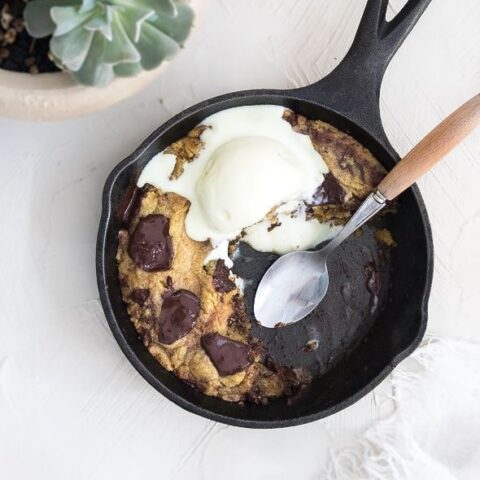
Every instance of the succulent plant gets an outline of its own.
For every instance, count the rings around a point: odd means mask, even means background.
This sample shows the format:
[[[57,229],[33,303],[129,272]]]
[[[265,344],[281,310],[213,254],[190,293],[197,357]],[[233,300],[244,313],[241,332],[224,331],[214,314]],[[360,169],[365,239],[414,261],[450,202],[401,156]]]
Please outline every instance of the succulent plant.
[[[51,55],[59,68],[70,71],[78,83],[86,85],[101,86],[108,84],[114,77],[127,77],[136,75],[145,70],[152,70],[176,53],[188,36],[191,29],[193,18],[193,10],[181,0],[30,0],[25,9],[24,16],[28,32],[32,37],[39,38],[51,35],[50,45]]]

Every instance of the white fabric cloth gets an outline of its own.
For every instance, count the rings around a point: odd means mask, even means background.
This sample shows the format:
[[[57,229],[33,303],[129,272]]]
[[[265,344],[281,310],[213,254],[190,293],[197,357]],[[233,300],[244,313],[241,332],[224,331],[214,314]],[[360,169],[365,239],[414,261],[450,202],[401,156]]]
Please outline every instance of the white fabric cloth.
[[[393,372],[392,377],[394,410],[388,417],[369,428],[350,448],[331,451],[327,470],[320,476],[323,480],[480,480],[480,345],[459,341],[428,338],[409,360],[403,363]]]

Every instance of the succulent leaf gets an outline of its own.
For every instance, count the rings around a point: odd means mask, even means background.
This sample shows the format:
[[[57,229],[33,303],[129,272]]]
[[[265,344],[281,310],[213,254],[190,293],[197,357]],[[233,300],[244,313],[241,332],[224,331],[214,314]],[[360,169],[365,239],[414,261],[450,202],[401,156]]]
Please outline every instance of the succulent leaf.
[[[154,11],[157,13],[162,13],[171,16],[175,16],[177,13],[178,0],[112,0],[112,3],[119,5],[128,6],[136,8],[141,8]]]
[[[84,28],[88,30],[97,30],[103,34],[107,39],[111,41],[113,37],[112,26],[111,27],[113,17],[114,9],[112,6],[107,6],[103,14],[101,15],[92,17],[89,21],[84,24]]]
[[[108,84],[115,76],[126,77],[137,75],[144,70],[154,69],[177,52],[190,33],[193,21],[193,10],[181,0],[30,0],[26,6],[24,15],[28,31],[34,37],[52,36],[50,43],[51,52],[56,64],[62,69],[69,70],[78,82],[87,85],[102,86]]]
[[[36,38],[41,38],[53,34],[56,26],[51,17],[50,12],[50,8],[57,6],[64,6],[73,5],[78,2],[74,0],[67,1],[49,0],[36,0],[38,1],[28,3],[24,11],[24,19],[27,25],[28,29],[30,35]]]
[[[179,46],[175,41],[147,22],[143,27],[137,46],[141,55],[141,65],[146,70],[151,70],[157,67],[163,59],[169,59],[178,51]],[[154,44],[158,46],[153,50],[150,46]]]
[[[126,31],[132,41],[136,43],[138,41],[143,23],[146,19],[155,15],[152,10],[144,9],[133,9],[130,7],[125,7],[125,8],[120,15]]]
[[[50,15],[56,26],[54,33],[55,36],[60,36],[72,31],[90,19],[96,13],[93,11],[80,12],[77,8],[69,6],[65,7],[66,6],[58,7],[59,6],[50,8]]]
[[[112,33],[113,39],[105,41],[105,45],[102,58],[104,62],[114,65],[121,63],[134,63],[140,61],[140,55],[135,46],[126,33],[118,14],[118,12],[114,17],[112,24]]]
[[[136,63],[126,63],[115,65],[113,68],[115,75],[119,77],[128,77],[137,75],[143,71],[143,69],[139,61]]]
[[[81,84],[93,86],[105,86],[113,80],[114,74],[112,65],[102,61],[103,50],[107,41],[105,37],[97,32],[96,32],[92,40],[92,44],[87,57],[79,70],[73,73],[75,79]]]
[[[62,58],[62,64],[71,71],[77,71],[81,67],[85,60],[91,45],[94,33],[93,31],[82,29],[77,29],[69,35],[62,35],[53,37],[50,44],[51,51],[55,58]]]
[[[79,13],[82,13],[90,10],[94,8],[96,4],[96,0],[83,0],[82,3],[82,4],[79,8]]]
[[[174,23],[169,16],[157,13],[155,16],[150,18],[149,21],[151,23],[157,28],[173,39],[181,45],[188,38],[194,18],[194,14],[192,9],[186,5],[180,3],[177,7],[177,15]]]

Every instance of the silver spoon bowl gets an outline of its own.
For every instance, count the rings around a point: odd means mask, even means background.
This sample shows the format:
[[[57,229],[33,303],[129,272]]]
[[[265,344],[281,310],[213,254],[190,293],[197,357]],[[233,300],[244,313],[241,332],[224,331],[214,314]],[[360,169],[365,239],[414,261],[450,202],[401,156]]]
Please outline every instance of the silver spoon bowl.
[[[324,297],[328,289],[329,283],[327,260],[331,252],[336,248],[355,231],[385,206],[386,198],[378,191],[369,195],[349,221],[337,235],[322,249],[315,251],[297,251],[289,253],[281,257],[267,270],[258,287],[254,304],[254,314],[263,326],[271,328],[278,327],[297,322],[314,310]]]

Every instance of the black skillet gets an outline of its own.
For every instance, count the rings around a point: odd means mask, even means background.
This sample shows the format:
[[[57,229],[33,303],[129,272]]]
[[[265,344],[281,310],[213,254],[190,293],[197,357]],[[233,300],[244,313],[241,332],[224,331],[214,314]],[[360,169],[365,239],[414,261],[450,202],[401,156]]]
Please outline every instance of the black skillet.
[[[400,159],[387,139],[380,119],[379,96],[382,77],[390,60],[428,5],[431,0],[410,0],[392,21],[386,23],[385,16],[388,0],[368,0],[353,44],[343,61],[331,74],[313,85],[293,90],[256,90],[232,93],[207,100],[180,113],[156,130],[135,152],[116,167],[107,179],[102,198],[103,210],[98,235],[96,263],[99,292],[107,320],[120,347],[137,370],[158,391],[183,408],[210,419],[233,425],[257,428],[274,428],[303,424],[335,413],[350,405],[368,393],[388,375],[394,367],[417,347],[426,329],[428,300],[433,270],[433,249],[430,226],[424,204],[417,188],[413,187],[401,196],[396,214],[385,217],[382,222],[392,231],[398,245],[390,255],[382,256],[373,238],[371,226],[361,237],[350,239],[331,261],[331,288],[319,309],[303,322],[281,329],[271,330],[255,326],[255,333],[266,342],[274,358],[286,364],[309,367],[315,378],[310,387],[295,401],[277,400],[266,406],[233,404],[201,394],[162,368],[144,347],[130,321],[121,298],[116,261],[117,233],[121,225],[115,214],[130,183],[154,155],[182,136],[208,116],[223,109],[244,105],[280,104],[312,119],[321,119],[350,134],[373,153],[388,170]],[[256,282],[273,259],[271,255],[259,255],[243,244],[235,270]],[[318,349],[309,352],[301,349],[310,338],[319,341]],[[380,304],[373,314],[372,306],[373,290]],[[247,304],[251,303],[253,292],[246,289]]]

